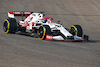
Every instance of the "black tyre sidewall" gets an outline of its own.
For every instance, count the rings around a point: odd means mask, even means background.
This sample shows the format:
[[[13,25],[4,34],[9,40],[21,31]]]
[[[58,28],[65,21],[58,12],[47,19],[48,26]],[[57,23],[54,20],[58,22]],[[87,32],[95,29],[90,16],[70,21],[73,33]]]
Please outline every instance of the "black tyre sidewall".
[[[15,19],[14,18],[11,18],[7,19],[9,22],[9,32],[7,33],[15,33],[17,29],[17,23]]]

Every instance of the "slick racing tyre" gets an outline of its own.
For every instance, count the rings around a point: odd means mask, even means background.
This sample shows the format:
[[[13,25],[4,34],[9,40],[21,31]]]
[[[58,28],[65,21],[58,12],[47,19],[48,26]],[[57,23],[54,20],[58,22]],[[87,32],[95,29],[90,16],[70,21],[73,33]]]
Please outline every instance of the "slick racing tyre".
[[[83,32],[81,26],[79,25],[72,25],[70,29],[69,28],[69,32],[74,36],[77,36],[82,37],[83,36]]]
[[[17,29],[17,23],[15,19],[13,18],[8,18],[10,19],[5,19],[3,26],[3,29],[5,33],[15,33]]]
[[[46,34],[50,34],[49,35],[51,34],[51,30],[49,26],[47,25],[41,25],[39,28],[39,38],[43,40],[45,40],[46,36]]]

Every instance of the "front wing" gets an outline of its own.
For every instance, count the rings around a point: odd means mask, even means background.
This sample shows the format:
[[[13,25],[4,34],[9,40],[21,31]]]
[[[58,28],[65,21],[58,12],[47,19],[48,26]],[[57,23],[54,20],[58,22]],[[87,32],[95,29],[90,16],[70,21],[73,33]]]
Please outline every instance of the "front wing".
[[[46,40],[55,41],[62,41],[73,42],[77,42],[88,41],[89,37],[90,36],[84,35],[83,39],[82,37],[79,37],[79,39],[73,38],[75,39],[64,39],[63,37],[59,36],[46,35]],[[77,37],[76,35],[75,37]]]

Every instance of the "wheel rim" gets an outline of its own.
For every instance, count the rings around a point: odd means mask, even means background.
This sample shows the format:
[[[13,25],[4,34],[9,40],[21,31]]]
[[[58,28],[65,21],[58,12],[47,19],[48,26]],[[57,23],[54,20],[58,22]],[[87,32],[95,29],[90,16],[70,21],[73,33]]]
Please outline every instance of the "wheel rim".
[[[42,25],[39,30],[39,35],[40,39],[42,39],[43,40],[45,36],[45,29]]]
[[[5,33],[8,33],[9,31],[9,24],[8,20],[5,20],[3,28]]]
[[[77,36],[77,31],[76,27],[72,25],[72,27],[71,27],[69,32],[74,36]]]
[[[4,24],[4,28],[3,28],[5,32],[7,31],[8,27],[7,28],[8,24],[6,21]]]
[[[42,26],[39,30],[39,37],[42,38],[44,32]]]
[[[70,33],[73,35],[75,35],[75,30],[72,26]]]

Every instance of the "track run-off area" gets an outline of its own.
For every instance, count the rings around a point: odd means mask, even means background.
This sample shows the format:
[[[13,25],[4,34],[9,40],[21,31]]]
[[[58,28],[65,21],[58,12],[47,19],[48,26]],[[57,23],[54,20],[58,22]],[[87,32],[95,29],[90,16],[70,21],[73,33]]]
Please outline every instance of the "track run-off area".
[[[0,67],[100,67],[100,0],[0,0]],[[25,11],[40,12],[44,12],[45,15],[46,13],[46,17],[52,17],[54,22],[59,21],[63,24],[64,27],[69,28],[71,25],[78,24],[82,26],[84,34],[89,35],[90,42],[65,42],[51,41],[41,40],[38,38],[36,38],[28,36],[16,34],[5,34],[3,30],[3,23],[6,18],[7,18],[7,12],[9,12],[10,11]],[[17,17],[16,18],[17,21],[21,19]]]

